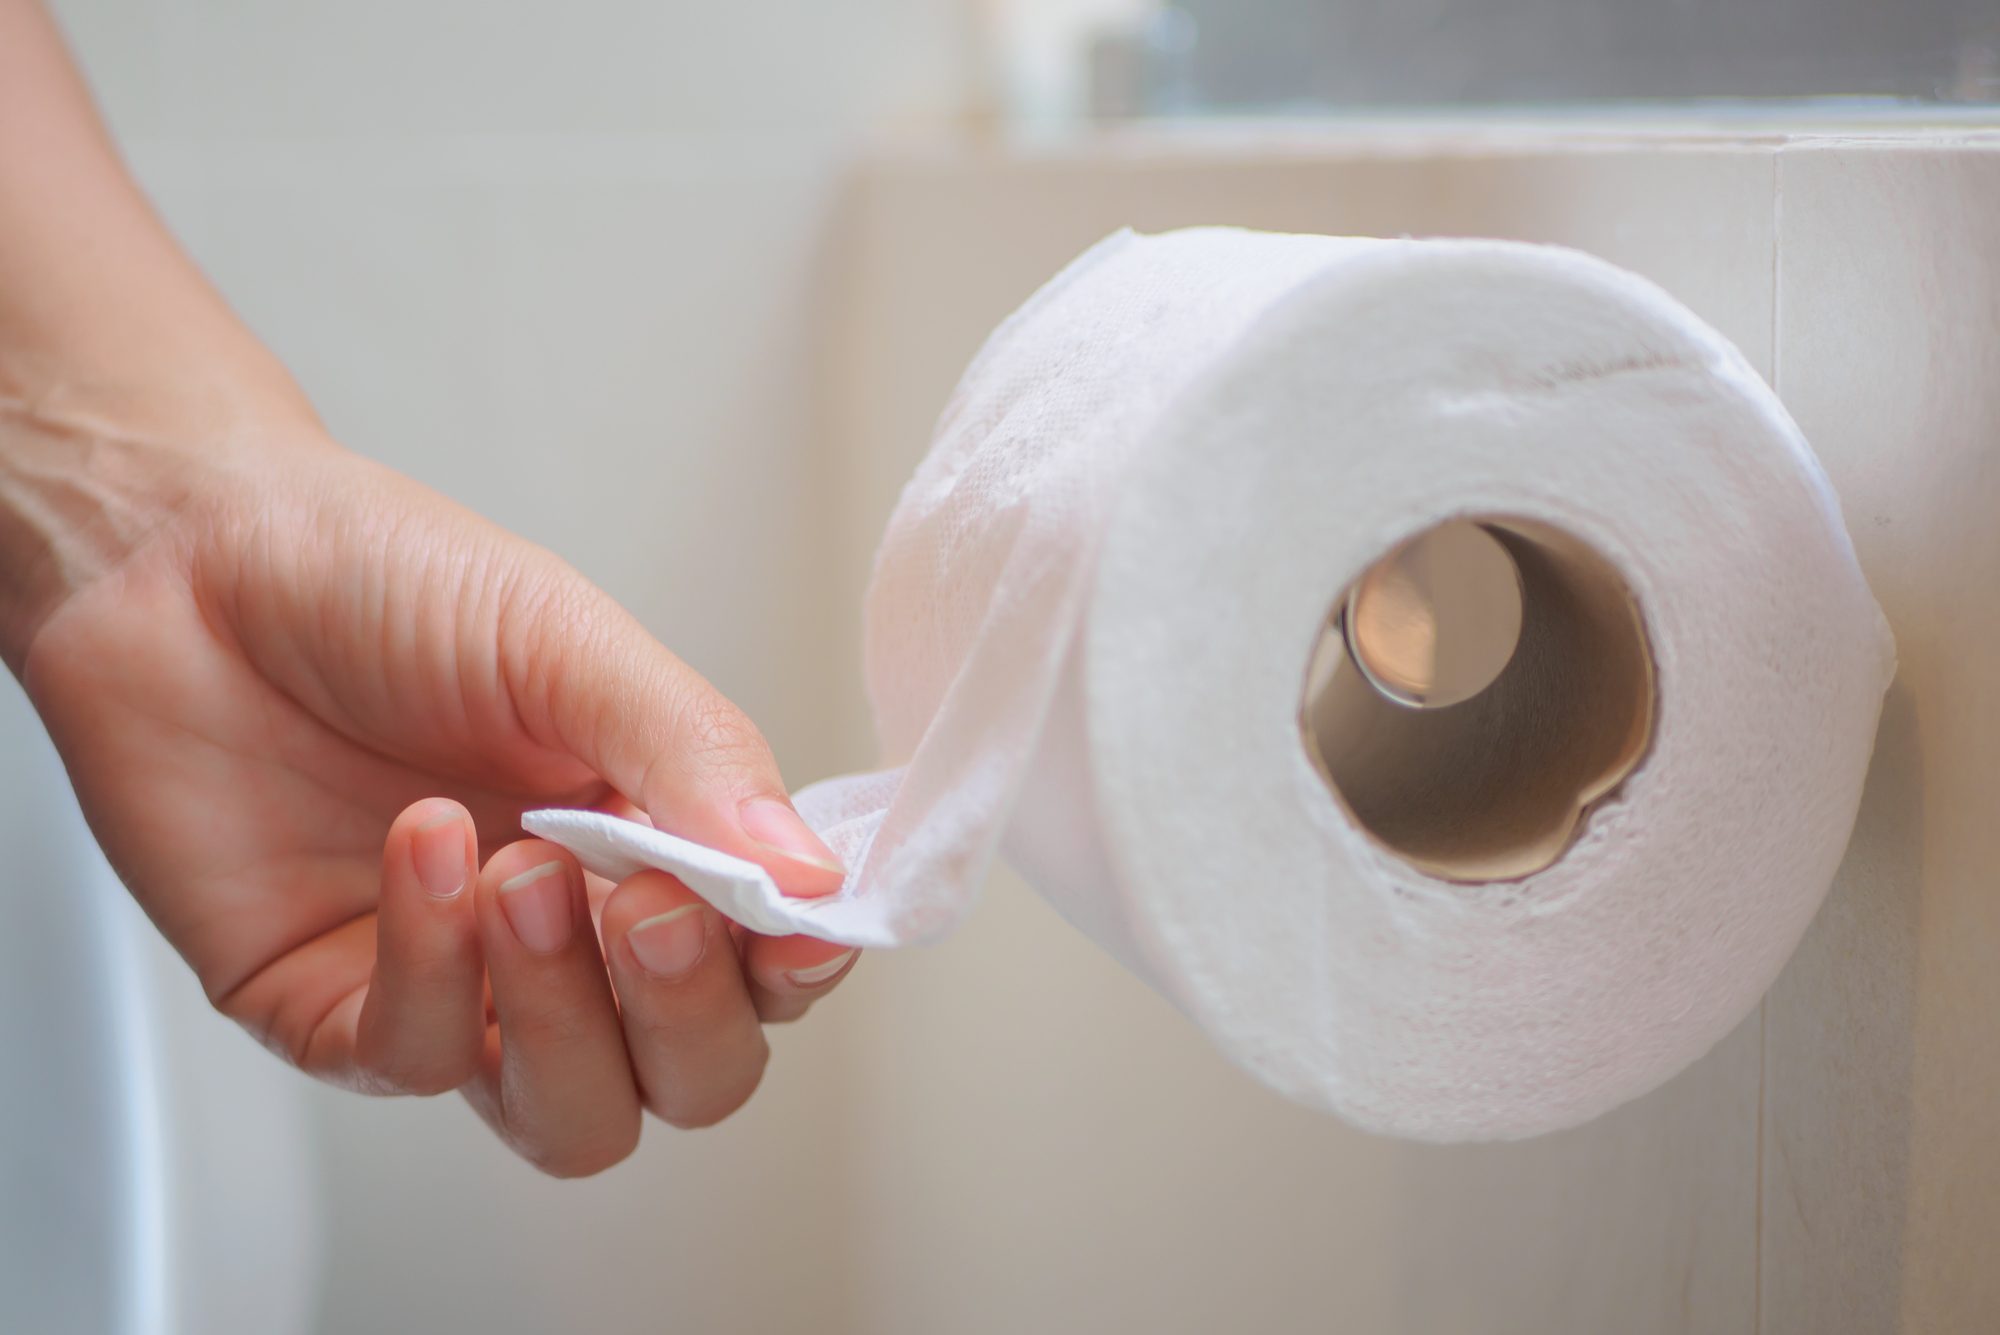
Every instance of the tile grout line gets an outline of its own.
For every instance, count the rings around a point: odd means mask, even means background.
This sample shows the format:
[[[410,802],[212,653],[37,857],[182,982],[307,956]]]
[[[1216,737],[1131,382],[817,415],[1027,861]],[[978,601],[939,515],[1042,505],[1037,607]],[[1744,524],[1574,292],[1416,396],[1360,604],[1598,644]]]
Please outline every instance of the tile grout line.
[[[1763,1280],[1762,1272],[1764,1229],[1764,1134],[1767,1051],[1767,1002],[1760,999],[1758,1013],[1759,1049],[1758,1087],[1755,1114],[1753,1170],[1753,1284],[1752,1335],[1763,1335],[1762,1306]]]
[[[1753,1244],[1753,1335],[1764,1335],[1763,1311],[1765,1222],[1764,1218],[1766,1110],[1769,1059],[1768,1032],[1769,992],[1758,1004],[1758,1078],[1753,1145],[1754,1233]],[[1773,391],[1782,399],[1780,358],[1783,341],[1781,335],[1782,310],[1780,249],[1782,242],[1783,203],[1782,192],[1784,144],[1779,144],[1772,152],[1771,213],[1771,303],[1769,361]]]

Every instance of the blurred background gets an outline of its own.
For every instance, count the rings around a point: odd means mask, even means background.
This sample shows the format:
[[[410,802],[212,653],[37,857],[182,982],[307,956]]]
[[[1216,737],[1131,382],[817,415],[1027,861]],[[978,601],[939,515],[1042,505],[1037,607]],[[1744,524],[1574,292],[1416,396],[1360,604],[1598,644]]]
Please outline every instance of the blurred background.
[[[1007,115],[1018,119],[1236,114],[1300,114],[1465,107],[1576,106],[1601,115],[1604,103],[1745,106],[1782,102],[1842,105],[1992,101],[2000,87],[2000,12],[1986,0],[1914,0],[1890,6],[1871,0],[1517,0],[1406,0],[1392,5],[1348,0],[986,0],[996,86]]]
[[[1231,222],[1283,230],[1507,236],[1579,245],[1654,277],[1736,341],[1785,396],[1827,462],[1905,654],[1860,832],[1830,908],[1767,1004],[1700,1064],[1652,1096],[1579,1130],[1518,1145],[1434,1148],[1377,1140],[1285,1103],[1227,1065],[1192,1027],[1005,875],[950,944],[873,958],[805,1024],[776,1033],[769,1079],[743,1114],[700,1134],[651,1126],[636,1158],[598,1180],[558,1184],[516,1163],[456,1100],[372,1101],[324,1090],[279,1067],[219,1018],[95,862],[52,758],[9,683],[0,782],[19,884],[84,888],[27,902],[6,952],[0,1030],[13,1071],[0,1132],[16,1150],[3,1234],[24,1332],[1025,1331],[1802,1332],[2000,1329],[2000,1280],[1976,1253],[2000,1222],[2000,1169],[1984,1135],[2000,1072],[1990,952],[2000,940],[1984,870],[2000,853],[1977,798],[2000,781],[1985,718],[1939,711],[1980,694],[2000,647],[1990,603],[1998,385],[2000,8],[1989,0],[1185,0],[576,1],[556,7],[450,0],[55,0],[116,133],[176,233],[307,387],[338,436],[568,556],[760,721],[794,785],[872,761],[856,634],[871,546],[957,372],[989,328],[1074,253],[1113,228]]]

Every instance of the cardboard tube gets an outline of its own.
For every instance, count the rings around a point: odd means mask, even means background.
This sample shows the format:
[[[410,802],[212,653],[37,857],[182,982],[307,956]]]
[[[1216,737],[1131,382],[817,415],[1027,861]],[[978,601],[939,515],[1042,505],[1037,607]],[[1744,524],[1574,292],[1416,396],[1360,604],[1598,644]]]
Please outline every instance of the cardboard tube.
[[[1354,662],[1338,630],[1323,635],[1311,664],[1300,718],[1305,744],[1334,797],[1372,839],[1417,868],[1448,879],[1471,882],[1519,879],[1554,864],[1574,838],[1590,807],[1613,791],[1641,762],[1650,741],[1655,710],[1653,667],[1642,616],[1615,570],[1585,543],[1544,523],[1482,515],[1477,521],[1505,547],[1521,575],[1521,631],[1512,659],[1484,691],[1444,708],[1412,708],[1377,689]]]

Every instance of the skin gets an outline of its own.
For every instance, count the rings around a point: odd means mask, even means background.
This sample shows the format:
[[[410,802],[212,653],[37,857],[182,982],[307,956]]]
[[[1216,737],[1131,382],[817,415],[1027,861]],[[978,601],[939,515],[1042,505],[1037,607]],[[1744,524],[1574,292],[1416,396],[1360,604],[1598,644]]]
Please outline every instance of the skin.
[[[302,1070],[367,1094],[460,1094],[526,1160],[555,1175],[593,1174],[630,1154],[645,1110],[684,1128],[717,1122],[750,1097],[767,1062],[763,1023],[796,1019],[852,969],[853,953],[809,938],[759,938],[729,924],[673,877],[649,871],[615,886],[587,877],[561,848],[518,836],[521,811],[550,804],[614,810],[762,864],[789,894],[830,894],[842,881],[837,861],[794,813],[769,748],[747,718],[564,561],[331,441],[303,395],[177,249],[123,169],[47,16],[31,0],[0,0],[0,647],[62,754],[83,810],[118,874],[221,1009]]]

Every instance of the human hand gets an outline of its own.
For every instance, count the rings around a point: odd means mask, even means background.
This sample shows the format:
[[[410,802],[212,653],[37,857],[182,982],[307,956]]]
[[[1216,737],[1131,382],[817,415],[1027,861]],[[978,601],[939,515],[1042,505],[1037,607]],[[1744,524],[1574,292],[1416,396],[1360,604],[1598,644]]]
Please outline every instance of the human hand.
[[[364,1092],[433,1094],[458,1088],[511,1147],[551,1174],[588,1174],[621,1160],[636,1144],[642,1106],[677,1126],[710,1124],[737,1108],[756,1087],[768,1053],[759,1022],[795,1019],[851,968],[853,952],[808,938],[761,938],[734,928],[671,876],[647,871],[613,888],[586,876],[560,847],[517,837],[523,809],[555,805],[616,810],[763,865],[789,894],[828,894],[842,879],[830,853],[792,811],[771,755],[751,722],[582,576],[550,554],[306,430],[256,446],[181,452],[16,416],[12,430],[61,434],[100,481],[121,479],[115,503],[96,503],[89,578],[12,622],[8,653],[65,760],[82,806],[113,865],[222,1010],[306,1072]]]

